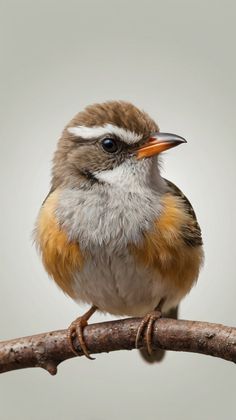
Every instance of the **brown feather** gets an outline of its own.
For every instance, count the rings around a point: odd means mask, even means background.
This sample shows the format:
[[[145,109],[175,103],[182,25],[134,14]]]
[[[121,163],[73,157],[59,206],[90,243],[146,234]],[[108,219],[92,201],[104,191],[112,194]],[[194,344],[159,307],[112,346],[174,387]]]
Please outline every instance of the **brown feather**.
[[[156,269],[162,274],[164,281],[168,282],[172,286],[176,287],[182,297],[189,291],[197,279],[203,259],[203,251],[197,240],[193,247],[194,240],[190,246],[188,238],[190,234],[194,236],[192,227],[195,223],[192,215],[188,210],[185,200],[180,196],[168,192],[162,196],[162,203],[163,209],[161,214],[155,222],[152,230],[148,232],[144,233],[144,240],[140,246],[131,245],[130,249],[137,257],[141,263],[151,268]],[[198,230],[195,234],[199,235]]]
[[[37,223],[36,232],[36,241],[39,249],[42,255],[42,261],[49,275],[52,276],[55,281],[62,290],[73,298],[74,297],[73,286],[73,274],[76,270],[80,270],[83,265],[83,257],[77,243],[69,241],[65,232],[60,227],[55,215],[55,210],[58,198],[58,190],[56,190],[47,197],[40,211]]]

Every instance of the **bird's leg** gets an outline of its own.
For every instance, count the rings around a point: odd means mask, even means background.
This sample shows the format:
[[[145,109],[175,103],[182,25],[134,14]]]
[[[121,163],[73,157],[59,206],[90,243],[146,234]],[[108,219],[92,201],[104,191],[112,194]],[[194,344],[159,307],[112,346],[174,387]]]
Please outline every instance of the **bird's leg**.
[[[142,320],[140,324],[137,332],[135,345],[137,349],[139,346],[139,341],[145,330],[146,345],[148,354],[151,355],[152,353],[152,338],[153,326],[154,322],[162,316],[162,312],[161,312],[163,305],[165,301],[165,298],[162,298],[159,303],[154,310],[146,315]]]
[[[88,351],[86,344],[84,340],[83,331],[84,327],[87,326],[87,322],[97,309],[97,307],[93,305],[85,314],[79,317],[75,320],[72,322],[67,331],[67,336],[72,352],[77,355],[80,353],[75,348],[73,344],[73,339],[76,335],[77,336],[79,343],[80,346],[85,356],[91,360],[95,359],[91,357]]]

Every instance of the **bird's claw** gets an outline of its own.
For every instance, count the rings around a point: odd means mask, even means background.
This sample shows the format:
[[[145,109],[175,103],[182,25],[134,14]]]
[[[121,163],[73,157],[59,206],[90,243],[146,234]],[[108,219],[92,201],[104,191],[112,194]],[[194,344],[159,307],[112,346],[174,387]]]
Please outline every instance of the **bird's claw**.
[[[84,339],[83,331],[86,326],[88,325],[87,321],[93,314],[96,311],[97,307],[93,305],[86,313],[72,322],[67,331],[67,337],[69,344],[70,347],[72,351],[76,356],[80,355],[80,351],[74,347],[74,345],[73,341],[75,337],[77,337],[79,344],[80,348],[86,357],[91,360],[93,360],[96,358],[91,357]]]
[[[160,310],[154,310],[146,315],[142,320],[138,328],[135,344],[136,348],[139,348],[139,344],[140,340],[145,331],[145,338],[147,350],[148,354],[151,355],[153,350],[152,347],[152,338],[153,326],[154,322],[162,316],[162,314]]]
[[[73,340],[76,336],[80,344],[79,345],[80,347],[86,357],[91,360],[94,360],[94,358],[90,356],[87,346],[84,339],[83,330],[88,324],[86,319],[81,316],[71,323],[71,324],[68,329],[67,336],[70,346],[70,347],[74,354],[78,356],[81,353],[74,347]]]

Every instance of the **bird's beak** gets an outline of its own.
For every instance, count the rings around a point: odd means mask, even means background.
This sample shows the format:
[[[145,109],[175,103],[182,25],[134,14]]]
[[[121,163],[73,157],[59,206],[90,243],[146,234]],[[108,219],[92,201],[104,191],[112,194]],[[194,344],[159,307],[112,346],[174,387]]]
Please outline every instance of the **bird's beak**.
[[[149,138],[147,142],[137,149],[137,156],[136,154],[137,159],[147,158],[160,153],[174,147],[178,146],[179,144],[186,143],[186,140],[182,137],[178,136],[174,134],[157,132]]]

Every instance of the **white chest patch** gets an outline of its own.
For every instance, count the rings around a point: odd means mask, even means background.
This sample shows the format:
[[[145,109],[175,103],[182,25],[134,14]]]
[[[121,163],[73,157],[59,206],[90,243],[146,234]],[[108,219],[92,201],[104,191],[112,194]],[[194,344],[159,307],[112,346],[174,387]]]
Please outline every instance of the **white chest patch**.
[[[158,215],[160,210],[158,204],[158,197],[153,197],[143,196],[133,193],[122,193],[114,189],[113,193],[111,194],[101,190],[97,191],[67,190],[63,191],[60,198],[60,205],[57,212],[60,222],[71,240],[77,240],[81,248],[85,250],[93,250],[100,247],[107,247],[108,252],[119,251],[123,249],[130,243],[139,243],[142,238],[142,232],[151,229],[153,222]]]
[[[152,183],[155,187],[155,175],[158,177],[159,173],[153,175],[149,169],[148,176],[151,180],[151,185],[147,183],[145,177],[147,170],[147,164],[140,164],[138,175],[137,172],[137,166],[133,167],[125,163],[110,171],[103,171],[94,175],[102,182],[95,184],[89,190],[81,189],[66,189],[61,192],[57,214],[60,223],[66,231],[70,239],[78,241],[81,249],[88,251],[99,250],[100,247],[105,248],[108,254],[125,250],[128,244],[138,244],[142,239],[142,233],[152,228],[154,220],[159,216],[161,209],[159,190],[152,188]]]

